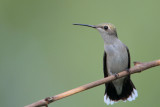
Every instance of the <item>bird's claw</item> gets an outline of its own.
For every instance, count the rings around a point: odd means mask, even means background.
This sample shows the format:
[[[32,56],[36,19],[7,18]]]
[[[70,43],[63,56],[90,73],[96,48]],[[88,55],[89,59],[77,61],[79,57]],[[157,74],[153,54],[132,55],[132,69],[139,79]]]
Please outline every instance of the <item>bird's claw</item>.
[[[116,79],[120,76],[118,75],[120,74],[116,73],[114,75]]]
[[[128,69],[124,70],[127,71],[130,75],[130,70]]]

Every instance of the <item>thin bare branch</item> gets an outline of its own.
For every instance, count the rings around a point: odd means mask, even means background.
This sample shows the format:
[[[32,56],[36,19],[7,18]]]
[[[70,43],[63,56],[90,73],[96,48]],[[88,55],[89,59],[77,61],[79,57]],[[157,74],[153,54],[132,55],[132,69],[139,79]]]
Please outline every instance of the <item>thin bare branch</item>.
[[[38,107],[45,106],[47,107],[48,105],[49,104],[53,102],[61,99],[72,95],[86,90],[97,86],[101,85],[105,83],[107,83],[119,78],[135,73],[137,73],[145,70],[156,66],[160,66],[160,60],[156,60],[156,61],[142,63],[140,62],[135,62],[135,66],[129,69],[130,73],[127,71],[123,71],[119,73],[118,74],[116,77],[114,75],[110,76],[107,77],[96,81],[92,82],[88,84],[84,85],[81,86],[65,92],[51,97],[48,97],[39,101],[38,101],[24,107]]]

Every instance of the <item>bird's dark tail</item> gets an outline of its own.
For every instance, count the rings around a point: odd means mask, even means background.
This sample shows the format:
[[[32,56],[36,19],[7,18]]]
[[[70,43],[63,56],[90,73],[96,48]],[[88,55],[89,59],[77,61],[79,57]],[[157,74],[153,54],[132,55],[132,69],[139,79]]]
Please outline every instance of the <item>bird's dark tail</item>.
[[[115,87],[113,83],[114,82],[112,82],[105,84],[106,86],[105,94],[104,99],[104,101],[107,105],[111,104],[111,105],[120,100],[123,100],[124,102],[128,100],[129,101],[135,100],[136,97],[138,97],[138,94],[136,89],[134,85],[130,79],[131,78],[125,78],[123,82],[122,90],[123,91],[119,94],[118,95]]]

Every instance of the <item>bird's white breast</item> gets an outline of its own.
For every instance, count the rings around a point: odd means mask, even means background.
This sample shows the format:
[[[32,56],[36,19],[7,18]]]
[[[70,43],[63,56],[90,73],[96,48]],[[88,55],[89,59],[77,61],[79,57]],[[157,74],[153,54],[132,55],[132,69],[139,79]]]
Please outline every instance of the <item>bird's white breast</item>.
[[[115,43],[111,44],[105,44],[104,47],[105,51],[107,54],[107,67],[109,72],[109,76],[110,75],[121,72],[122,71],[128,68],[128,54],[126,48],[126,46],[119,40],[118,39]]]

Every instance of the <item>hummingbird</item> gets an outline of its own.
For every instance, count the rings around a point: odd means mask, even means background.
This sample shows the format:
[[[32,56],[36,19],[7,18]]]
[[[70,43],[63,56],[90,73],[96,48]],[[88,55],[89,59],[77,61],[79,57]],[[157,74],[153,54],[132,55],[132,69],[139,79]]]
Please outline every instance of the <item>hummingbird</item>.
[[[98,30],[101,35],[101,36],[104,41],[104,50],[103,63],[103,67],[104,77],[107,77],[111,75],[115,75],[116,77],[117,73],[127,70],[129,73],[130,63],[130,55],[128,47],[119,40],[118,38],[116,29],[114,25],[110,23],[104,23],[102,24],[97,25],[79,24],[72,24],[74,25],[78,25],[90,27]],[[132,81],[131,80],[130,75],[120,78],[108,83],[105,83],[105,87],[104,102],[108,105],[113,104],[121,100],[125,102],[128,100],[128,101],[132,101],[135,100],[136,97],[138,97],[138,93]]]

